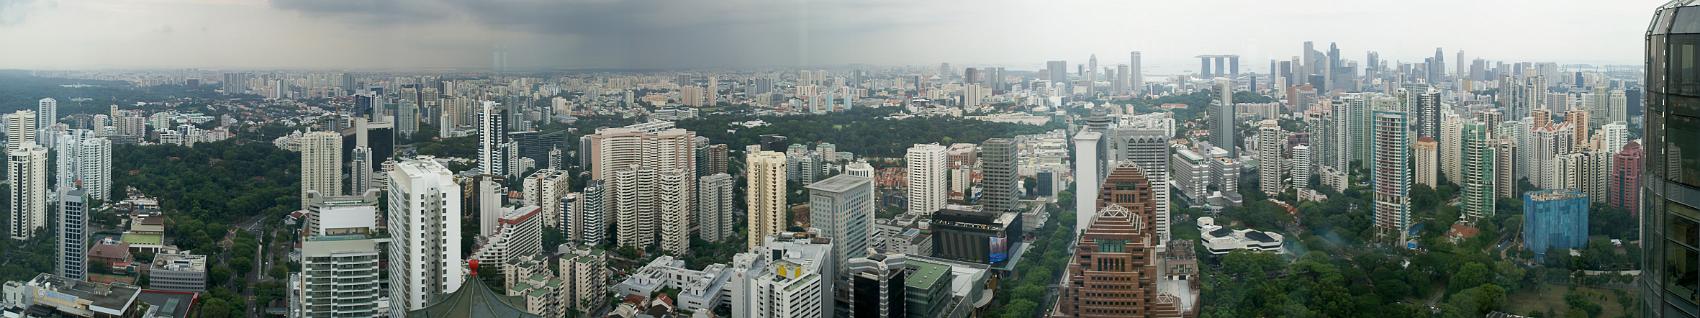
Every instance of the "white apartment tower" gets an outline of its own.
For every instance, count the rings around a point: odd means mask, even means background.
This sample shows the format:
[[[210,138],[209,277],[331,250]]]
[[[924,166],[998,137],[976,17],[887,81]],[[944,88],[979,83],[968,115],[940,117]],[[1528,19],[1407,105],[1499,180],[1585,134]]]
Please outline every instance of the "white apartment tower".
[[[907,212],[913,214],[930,215],[935,211],[944,207],[948,196],[946,173],[947,147],[937,144],[919,144],[909,148],[906,154],[908,207]]]
[[[27,144],[32,145],[36,143],[37,129],[36,112],[28,110],[21,110],[5,116],[6,132],[6,146],[8,151],[22,148]]]
[[[1259,163],[1260,190],[1270,197],[1274,197],[1281,193],[1283,189],[1281,179],[1283,172],[1282,166],[1283,160],[1281,152],[1286,140],[1281,129],[1276,121],[1271,119],[1261,121],[1259,126],[1257,159]]]
[[[10,151],[8,156],[7,171],[9,186],[9,209],[11,217],[10,230],[11,238],[17,240],[29,240],[46,226],[46,215],[48,187],[47,172],[47,149],[38,146],[26,145],[24,147]]]
[[[562,200],[570,191],[570,174],[564,170],[540,169],[525,178],[522,183],[523,191],[523,202],[527,205],[535,205],[542,208],[545,227],[561,229],[569,221],[564,218]]]
[[[342,159],[341,152],[342,139],[339,133],[324,131],[305,133],[300,140],[301,146],[301,193],[300,206],[303,210],[309,205],[307,193],[311,191],[315,191],[323,195],[340,195]]]
[[[678,180],[663,180],[663,175],[680,172],[695,177],[696,153],[694,145],[695,133],[686,130],[673,128],[652,130],[629,127],[601,129],[583,139],[591,148],[584,154],[593,159],[591,166],[591,179],[604,181],[607,193],[605,215],[614,217],[618,228],[616,240],[620,246],[631,246],[642,249],[657,243],[656,237],[664,230],[661,223],[674,220],[663,218],[680,212],[662,204],[664,200],[677,200],[685,215],[694,210],[695,181],[688,178],[680,185]]]
[[[464,279],[461,251],[461,191],[450,170],[428,156],[397,162],[394,170],[389,172],[387,222],[392,241],[389,250],[391,317],[402,317],[408,311],[422,308],[459,289]]]
[[[35,124],[35,128],[41,130],[50,130],[57,122],[57,101],[52,98],[44,98],[38,101],[38,109],[36,113]],[[41,146],[48,146],[46,143]]]

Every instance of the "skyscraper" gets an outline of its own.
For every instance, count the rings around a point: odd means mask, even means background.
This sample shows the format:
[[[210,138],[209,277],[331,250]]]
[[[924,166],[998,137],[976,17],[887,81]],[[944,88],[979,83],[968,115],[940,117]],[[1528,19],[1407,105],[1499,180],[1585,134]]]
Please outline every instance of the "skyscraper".
[[[1160,297],[1156,280],[1158,275],[1153,215],[1155,211],[1155,203],[1151,193],[1152,183],[1143,177],[1143,169],[1134,164],[1121,164],[1112,171],[1102,187],[1108,191],[1099,195],[1096,200],[1096,217],[1084,218],[1092,220],[1089,226],[1083,229],[1079,242],[1074,249],[1066,280],[1059,293],[1058,309],[1067,315],[1078,317],[1181,317],[1175,297]]]
[[[717,173],[712,175],[704,176],[698,180],[697,211],[697,216],[699,228],[698,235],[702,240],[709,242],[718,242],[732,236],[733,180],[731,176],[725,173]]]
[[[1169,140],[1172,136],[1168,130],[1122,127],[1110,131],[1114,138],[1114,158],[1119,162],[1136,164],[1147,172],[1146,177],[1152,184],[1167,185],[1169,179],[1170,147]],[[1156,210],[1154,216],[1157,227],[1153,230],[1160,246],[1166,244],[1170,237],[1170,186],[1154,186],[1151,191],[1156,203]]]
[[[1475,221],[1493,215],[1496,202],[1496,162],[1498,158],[1496,140],[1484,122],[1472,122],[1464,125],[1461,135],[1462,152],[1460,160],[1460,178],[1454,181],[1460,185],[1461,215],[1465,221]]]
[[[1409,215],[1410,206],[1408,192],[1411,181],[1408,151],[1409,139],[1406,112],[1403,107],[1395,106],[1376,109],[1373,114],[1372,159],[1370,163],[1373,210],[1373,218],[1377,237],[1384,240],[1394,240],[1401,245],[1406,239],[1406,230],[1409,225]]]
[[[908,149],[905,158],[907,174],[908,213],[926,215],[944,207],[948,196],[946,169],[947,147],[937,144],[917,144]]]
[[[1220,78],[1217,82],[1217,92],[1221,99],[1212,105],[1210,114],[1211,120],[1210,142],[1215,146],[1228,151],[1229,157],[1238,158],[1238,152],[1235,146],[1235,141],[1238,137],[1235,132],[1236,124],[1235,115],[1237,106],[1233,104],[1232,95],[1233,88],[1232,81]]]
[[[1257,139],[1257,153],[1259,165],[1259,190],[1269,197],[1275,197],[1283,191],[1282,183],[1283,165],[1282,149],[1285,144],[1286,139],[1275,119],[1268,119],[1260,122]]]
[[[1002,212],[1017,211],[1021,188],[1019,184],[1021,180],[1018,161],[1019,157],[1018,145],[1013,139],[1003,138],[991,138],[981,144],[981,153],[980,157],[982,174],[981,186],[983,190],[981,201],[986,210]]]
[[[61,193],[59,203],[59,243],[56,274],[65,278],[77,280],[83,280],[87,278],[88,271],[87,252],[89,235],[87,231],[88,227],[88,210],[83,192],[79,190],[71,190]]]
[[[764,237],[779,233],[786,228],[785,215],[788,205],[786,201],[786,156],[781,152],[759,151],[748,154],[745,159],[747,166],[745,170],[747,188],[746,193],[747,211],[747,248],[753,249],[760,245]]]
[[[452,172],[440,163],[426,157],[397,162],[393,170],[388,172],[387,228],[391,237],[388,256],[391,305],[391,317],[401,317],[408,311],[423,308],[438,301],[443,296],[458,290],[465,279],[462,269],[460,222],[461,212],[460,186],[454,182]]]
[[[1697,78],[1689,71],[1696,67],[1688,52],[1696,45],[1695,30],[1680,27],[1700,22],[1700,17],[1693,14],[1678,15],[1679,10],[1692,13],[1700,4],[1673,1],[1657,10],[1646,34],[1646,96],[1644,114],[1643,168],[1642,193],[1640,218],[1642,243],[1641,278],[1642,315],[1648,317],[1694,317],[1675,308],[1694,308],[1700,304],[1693,296],[1693,291],[1700,290],[1700,235],[1690,235],[1700,224],[1700,205],[1679,198],[1700,198],[1700,159],[1700,115],[1693,112],[1700,90],[1696,90]]]
[[[505,109],[501,107],[494,101],[483,101],[477,113],[478,119],[479,148],[478,156],[479,170],[486,174],[501,176],[507,176],[509,164],[507,160],[509,156],[505,152],[507,148],[508,139]]]
[[[10,232],[11,238],[17,240],[30,240],[46,226],[46,216],[48,187],[47,172],[47,149],[32,145],[25,145],[21,148],[10,150],[7,162],[7,169],[9,188],[9,209],[11,217]]]
[[[300,208],[305,209],[308,205],[308,192],[316,192],[322,195],[341,195],[342,141],[340,134],[333,132],[320,131],[305,133],[300,140],[301,148],[301,189]]]
[[[858,258],[867,256],[873,231],[875,209],[872,198],[867,186],[873,180],[863,177],[841,174],[806,186],[810,192],[810,226],[821,230],[820,235],[831,238],[834,243],[835,259],[845,259]]]
[[[1129,84],[1133,94],[1136,96],[1142,95],[1144,91],[1144,85],[1142,71],[1142,53],[1139,51],[1132,51],[1130,54],[1129,75],[1130,79]]]

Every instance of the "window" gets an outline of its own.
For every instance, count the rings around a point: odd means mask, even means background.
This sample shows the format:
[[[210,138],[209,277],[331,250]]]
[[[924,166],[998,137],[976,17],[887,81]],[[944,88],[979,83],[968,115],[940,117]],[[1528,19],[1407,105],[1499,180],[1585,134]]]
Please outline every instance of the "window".
[[[1700,186],[1700,118],[1674,115],[1666,118],[1666,153],[1668,157],[1664,159],[1669,173],[1665,179],[1692,186]]]
[[[1696,295],[1696,290],[1700,290],[1700,273],[1696,269],[1696,261],[1700,256],[1700,252],[1680,244],[1666,244],[1666,263],[1665,288],[1674,295],[1693,300],[1700,300],[1700,295]]]

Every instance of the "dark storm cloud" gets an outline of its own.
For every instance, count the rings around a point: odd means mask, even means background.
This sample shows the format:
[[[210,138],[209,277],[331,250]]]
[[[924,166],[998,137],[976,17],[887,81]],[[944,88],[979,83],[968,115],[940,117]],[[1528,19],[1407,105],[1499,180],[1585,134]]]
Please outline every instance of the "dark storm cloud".
[[[614,1],[606,0],[427,0],[423,1],[369,0],[351,2],[328,0],[273,0],[274,7],[307,13],[340,16],[366,21],[403,24],[427,22],[431,19],[412,19],[423,9],[442,15],[464,18],[490,28],[536,35],[531,43],[505,43],[514,65],[565,66],[595,65],[643,68],[812,64],[811,56],[848,49],[867,49],[850,43],[867,44],[861,40],[893,28],[923,23],[916,4],[887,1],[791,1],[763,0],[699,1],[649,0]]]

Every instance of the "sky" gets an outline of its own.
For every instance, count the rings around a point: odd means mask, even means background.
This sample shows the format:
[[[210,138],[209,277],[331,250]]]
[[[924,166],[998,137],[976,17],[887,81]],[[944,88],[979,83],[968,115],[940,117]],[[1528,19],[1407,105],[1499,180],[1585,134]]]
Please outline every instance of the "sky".
[[[344,69],[361,70],[490,68],[494,51],[505,51],[512,69],[658,69],[816,66],[854,64],[891,65],[994,65],[1038,70],[1046,60],[1066,60],[1072,65],[1097,54],[1101,68],[1128,62],[1128,51],[1142,51],[1148,75],[1196,71],[1199,54],[1241,54],[1242,72],[1265,72],[1270,59],[1287,59],[1301,53],[1302,41],[1314,41],[1320,51],[1337,42],[1345,59],[1363,61],[1366,51],[1377,51],[1384,60],[1420,61],[1442,47],[1450,64],[1460,49],[1471,59],[1603,64],[1640,64],[1646,24],[1661,0],[1424,0],[1420,1],[1222,0],[1028,1],[1006,0],[305,0],[0,0],[0,69]]]

